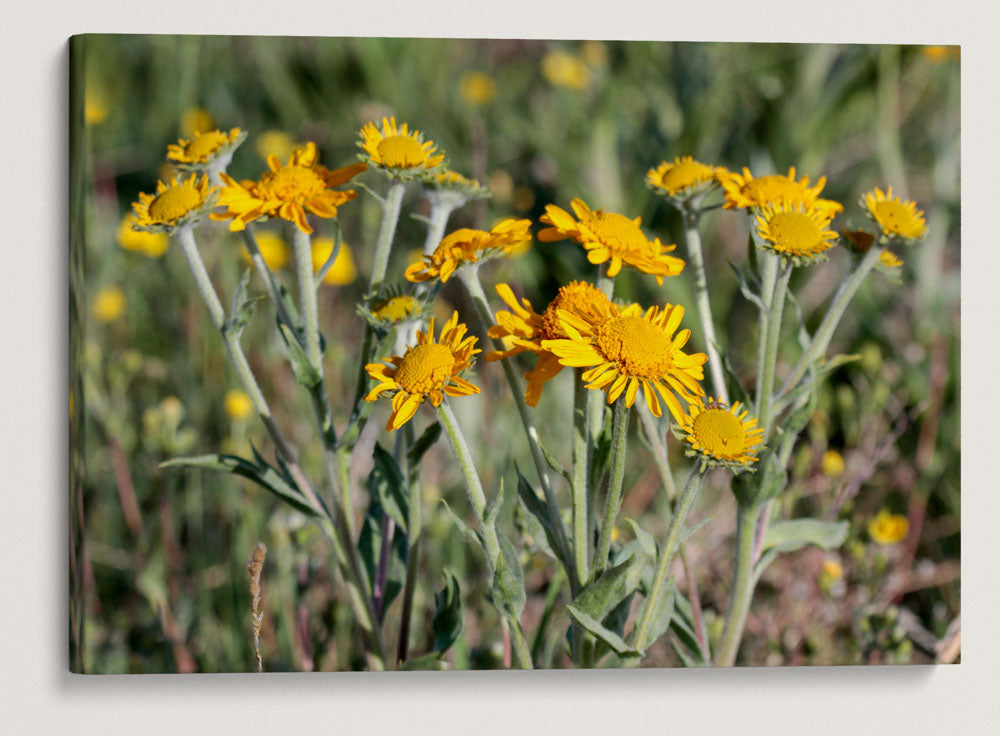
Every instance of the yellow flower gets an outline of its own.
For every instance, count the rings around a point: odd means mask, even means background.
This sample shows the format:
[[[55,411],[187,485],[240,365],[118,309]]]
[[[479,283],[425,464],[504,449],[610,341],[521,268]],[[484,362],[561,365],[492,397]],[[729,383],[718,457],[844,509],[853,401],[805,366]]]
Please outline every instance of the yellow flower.
[[[248,417],[253,412],[253,404],[249,395],[242,391],[233,389],[226,393],[224,401],[225,409],[230,418],[236,421],[240,421]]]
[[[216,126],[210,113],[205,108],[189,108],[182,116],[180,128],[184,136],[190,138],[195,136],[200,133],[210,130]]]
[[[535,367],[524,375],[528,382],[525,394],[525,402],[531,406],[536,406],[545,383],[556,376],[563,367],[554,353],[542,347],[542,340],[565,339],[569,337],[559,318],[560,310],[582,317],[595,309],[610,309],[611,302],[601,290],[588,282],[574,281],[561,287],[556,296],[546,307],[541,314],[535,312],[529,300],[523,299],[519,302],[510,287],[506,283],[496,284],[496,292],[513,311],[496,311],[496,324],[487,331],[490,337],[504,340],[508,349],[487,353],[484,360],[491,362],[529,351],[539,356]]]
[[[97,294],[93,302],[93,311],[97,320],[103,323],[113,323],[122,317],[125,311],[126,304],[124,292],[118,286],[109,286],[101,289]]]
[[[411,295],[398,295],[380,301],[373,306],[372,315],[378,321],[390,323],[396,323],[402,321],[411,316],[419,315],[422,311],[420,303]]]
[[[278,234],[270,231],[263,230],[254,233],[254,238],[263,259],[268,267],[272,270],[278,270],[284,267],[289,261],[289,247],[285,240]],[[246,249],[241,249],[242,259],[247,263],[252,263]]]
[[[814,205],[831,217],[843,211],[843,206],[836,201],[821,199],[817,196],[825,186],[826,176],[821,177],[813,187],[809,187],[809,177],[805,176],[800,180],[796,180],[796,167],[790,167],[788,176],[772,175],[755,178],[747,167],[743,167],[742,173],[729,172],[722,182],[726,197],[723,209],[760,207],[780,203],[793,203],[807,206]]]
[[[611,278],[618,274],[623,263],[645,273],[654,275],[658,284],[662,284],[663,277],[678,275],[684,267],[684,260],[666,254],[676,249],[676,245],[664,246],[657,237],[650,242],[640,228],[642,218],[631,219],[623,215],[599,210],[593,211],[578,197],[570,202],[577,220],[564,210],[554,205],[546,205],[546,212],[540,219],[541,223],[553,226],[539,231],[537,239],[541,242],[551,242],[571,238],[583,246],[587,253],[588,261],[593,264],[608,263],[607,274]]]
[[[357,271],[351,248],[342,241],[340,249],[332,265],[323,278],[323,284],[341,286],[349,284],[354,281],[357,275]],[[318,237],[312,241],[312,260],[314,273],[318,273],[333,252],[335,242],[333,238],[325,237]]]
[[[821,574],[832,581],[843,579],[844,572],[842,564],[837,559],[825,559],[822,564]]]
[[[256,137],[255,150],[262,159],[266,160],[272,155],[276,156],[281,160],[289,159],[299,145],[286,132],[278,130],[268,130]]]
[[[132,204],[134,215],[134,226],[150,232],[163,232],[195,221],[208,209],[213,206],[217,189],[210,186],[208,176],[193,174],[186,180],[171,179],[169,186],[158,180],[155,195],[140,193],[138,202]]]
[[[606,65],[608,60],[608,51],[606,45],[600,41],[584,41],[580,47],[580,55],[589,67],[600,67]]]
[[[897,543],[905,539],[909,532],[909,523],[906,516],[892,514],[886,509],[882,509],[869,523],[867,529],[869,535],[873,541],[882,546],[889,546]]]
[[[176,164],[180,168],[201,168],[219,159],[225,159],[226,164],[231,160],[232,154],[235,150],[246,137],[246,133],[236,126],[227,133],[217,129],[209,131],[196,133],[190,140],[180,138],[177,143],[168,145],[166,158]]]
[[[688,413],[679,419],[680,429],[688,434],[684,439],[690,446],[692,454],[701,456],[703,465],[732,467],[738,469],[745,469],[758,460],[756,456],[763,434],[763,428],[756,427],[758,420],[755,416],[747,418],[748,410],[740,411],[740,402],[735,402],[731,408],[723,402],[717,402],[710,396],[707,402],[700,398],[688,404]]]
[[[104,121],[107,117],[109,113],[107,106],[104,100],[104,96],[97,91],[90,85],[86,86],[84,96],[84,120],[86,125],[95,125]]]
[[[862,197],[861,204],[866,209],[866,213],[881,229],[883,238],[898,237],[909,241],[921,238],[926,234],[926,223],[923,211],[917,209],[915,202],[894,197],[891,186],[884,192],[877,187]]]
[[[588,87],[591,80],[590,71],[584,62],[576,55],[560,50],[553,50],[546,54],[542,61],[542,71],[547,80],[554,86],[560,86],[579,91]]]
[[[841,454],[835,450],[829,449],[823,455],[821,459],[821,469],[823,474],[832,477],[839,476],[843,471],[845,467],[845,463]]]
[[[958,46],[930,45],[921,48],[922,55],[929,60],[938,63],[942,63],[952,58],[960,58],[960,50]]]
[[[381,130],[373,122],[369,122],[360,130],[361,139],[357,145],[365,152],[359,156],[365,161],[395,178],[411,178],[438,167],[444,160],[444,154],[435,154],[437,146],[431,141],[424,141],[422,134],[416,130],[410,132],[406,122],[397,128],[395,117],[387,119],[383,117]]]
[[[656,168],[648,170],[646,178],[648,186],[670,198],[683,200],[695,195],[700,194],[719,184],[730,173],[725,168],[704,164],[695,160],[690,156],[676,158],[672,163],[663,160]]]
[[[381,363],[366,364],[366,372],[379,383],[365,397],[365,401],[375,401],[382,392],[392,392],[392,413],[386,426],[387,431],[396,430],[409,421],[423,402],[429,399],[434,407],[441,405],[444,395],[465,396],[479,393],[479,388],[461,378],[460,374],[470,367],[472,356],[482,351],[474,347],[477,340],[476,336],[466,336],[467,326],[459,323],[457,310],[443,326],[439,342],[434,339],[434,321],[431,317],[427,333],[417,331],[417,345],[408,348],[403,356],[394,356],[388,359],[392,366]]]
[[[557,311],[559,322],[569,338],[541,340],[541,347],[555,354],[563,366],[589,368],[581,376],[589,389],[606,390],[609,405],[624,393],[627,406],[632,407],[640,385],[651,412],[658,418],[662,413],[658,392],[674,417],[680,422],[682,413],[676,394],[688,401],[705,394],[699,382],[704,379],[703,366],[707,359],[704,353],[687,355],[681,349],[690,338],[690,330],[685,329],[674,335],[684,314],[684,307],[666,304],[663,309],[651,307],[644,312],[637,303],[621,308],[612,303],[604,304],[594,300],[583,317],[564,310]]]
[[[133,214],[126,214],[119,225],[116,235],[117,242],[124,250],[142,253],[151,258],[158,258],[164,255],[169,246],[169,237],[164,233],[152,233],[135,229],[136,220]]]
[[[475,198],[489,197],[489,191],[477,179],[465,177],[461,174],[450,169],[446,169],[435,174],[430,175],[426,181],[436,190],[446,192],[456,192],[463,195],[463,201]]]
[[[306,220],[306,211],[322,218],[336,218],[337,207],[356,198],[354,190],[334,190],[368,168],[365,164],[359,163],[331,171],[316,162],[317,154],[315,143],[310,142],[293,153],[287,165],[283,165],[276,156],[269,156],[267,161],[270,170],[261,175],[260,179],[237,182],[225,173],[220,174],[227,186],[222,188],[219,198],[219,204],[228,208],[225,213],[212,213],[211,218],[217,220],[232,219],[230,231],[242,231],[248,222],[261,218],[278,217],[295,223],[300,230],[308,234],[314,231]]]
[[[455,270],[464,265],[478,262],[493,257],[510,254],[516,248],[531,239],[530,220],[508,218],[500,222],[488,232],[474,229],[462,228],[451,233],[444,238],[431,255],[424,256],[422,261],[411,264],[405,271],[405,278],[412,282],[421,282],[437,278],[443,283],[447,281]]]
[[[468,71],[462,75],[459,86],[460,94],[465,101],[473,106],[484,105],[492,101],[496,95],[496,82],[491,76],[485,73],[476,71]]]
[[[765,247],[790,260],[797,266],[828,259],[824,252],[833,246],[832,239],[837,239],[837,234],[828,228],[830,221],[830,216],[822,210],[812,206],[807,208],[801,205],[780,202],[762,206],[756,218],[757,231]]]

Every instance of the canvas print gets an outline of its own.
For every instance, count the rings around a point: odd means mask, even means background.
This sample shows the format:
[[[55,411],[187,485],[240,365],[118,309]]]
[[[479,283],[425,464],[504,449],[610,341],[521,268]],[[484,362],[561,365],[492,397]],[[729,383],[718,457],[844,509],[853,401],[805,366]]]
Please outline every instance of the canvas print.
[[[70,312],[69,666],[78,673],[146,673],[610,668],[945,663],[960,661],[959,48],[934,46],[508,40],[87,35],[70,40]]]

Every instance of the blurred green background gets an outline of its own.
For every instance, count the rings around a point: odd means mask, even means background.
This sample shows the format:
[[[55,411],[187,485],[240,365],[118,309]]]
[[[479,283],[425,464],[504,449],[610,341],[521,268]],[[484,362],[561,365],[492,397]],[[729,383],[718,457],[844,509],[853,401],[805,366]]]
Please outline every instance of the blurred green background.
[[[268,447],[265,431],[225,396],[238,386],[182,259],[174,249],[123,241],[120,226],[132,200],[162,177],[166,146],[200,128],[241,126],[250,133],[228,170],[238,178],[259,176],[268,152],[287,158],[292,146],[312,139],[330,169],[355,161],[358,128],[389,114],[421,130],[447,154],[452,168],[487,184],[494,196],[455,212],[449,226],[488,227],[501,216],[539,217],[549,202],[565,207],[573,197],[644,220],[645,231],[671,243],[683,238],[678,215],[643,184],[647,169],[681,154],[757,175],[786,172],[829,177],[823,194],[846,205],[835,226],[865,223],[856,199],[871,187],[889,185],[927,211],[928,239],[905,251],[901,286],[873,273],[841,323],[830,351],[861,353],[862,359],[835,372],[793,457],[792,485],[781,501],[783,514],[849,519],[852,536],[836,554],[809,549],[786,556],[768,570],[754,600],[740,662],[759,665],[949,661],[957,656],[960,608],[959,345],[959,53],[956,47],[161,36],[88,36],[75,39],[72,60],[75,174],[71,317],[72,512],[70,645],[74,667],[90,673],[254,670],[246,563],[258,540],[268,544],[262,653],[267,671],[361,667],[346,599],[334,580],[329,547],[303,518],[249,483],[207,472],[156,469],[171,456]],[[433,448],[423,466],[426,533],[415,605],[413,650],[427,649],[433,602],[447,564],[462,580],[465,632],[448,657],[454,667],[496,667],[500,661],[498,622],[479,563],[437,499],[464,513],[464,494],[446,446]],[[354,306],[364,292],[381,210],[361,191],[339,216],[353,258],[321,292],[321,326],[328,339],[326,370],[332,397],[351,395],[362,325]],[[736,371],[751,385],[757,313],[741,296],[728,262],[745,260],[748,222],[742,212],[714,211],[702,221],[709,282],[718,330]],[[513,460],[529,467],[510,400],[496,367],[481,364],[473,375],[484,395],[454,402],[489,490],[513,475]],[[322,449],[269,319],[258,313],[243,342],[282,427],[299,448],[306,471],[318,474]],[[702,495],[692,518],[710,520],[688,543],[710,630],[716,633],[726,604],[734,523],[731,497],[718,476]],[[595,278],[581,248],[569,243],[537,244],[527,254],[486,266],[483,281],[516,283],[538,308],[571,278]],[[623,514],[662,538],[664,499],[640,442],[633,441]],[[218,223],[205,223],[198,242],[225,304],[244,270],[239,240]],[[850,257],[838,247],[827,264],[797,270],[791,284],[811,328],[845,271]],[[687,274],[663,284],[625,269],[615,285],[617,295],[648,304],[693,303]],[[572,388],[565,375],[546,388],[538,410],[545,442],[565,455]],[[423,243],[426,200],[410,186],[389,270],[396,281]],[[529,597],[524,623],[531,641],[552,575],[552,566],[528,543],[521,548]],[[903,542],[885,548],[868,537],[867,524],[881,508],[908,516],[910,530]],[[440,313],[474,313],[452,283],[439,296]],[[560,666],[558,620],[538,643],[552,666]],[[791,367],[799,349],[789,328],[777,371]],[[668,644],[659,642],[646,663],[678,665]],[[352,475],[363,489],[371,457],[360,451]],[[398,601],[387,615],[387,632],[398,628]],[[385,186],[376,171],[360,179],[377,190]],[[685,471],[683,456],[672,446],[678,477]],[[260,228],[288,239],[273,222]]]

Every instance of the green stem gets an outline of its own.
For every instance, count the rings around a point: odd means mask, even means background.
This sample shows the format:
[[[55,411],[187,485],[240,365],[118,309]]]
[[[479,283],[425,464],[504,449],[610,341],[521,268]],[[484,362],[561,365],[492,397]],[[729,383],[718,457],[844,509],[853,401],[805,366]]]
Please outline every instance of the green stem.
[[[407,659],[408,653],[410,622],[417,575],[422,522],[422,501],[420,480],[417,467],[407,464],[407,480],[410,492],[407,529],[408,543],[406,576],[404,583],[399,636],[397,651],[397,662],[403,662]],[[412,423],[408,423],[402,428],[407,438],[407,445],[413,447],[413,432]]]
[[[454,209],[454,203],[439,196],[430,198],[432,203],[428,227],[422,253],[427,256],[432,255],[443,238],[449,217]]]
[[[764,437],[765,442],[770,432],[772,415],[771,411],[772,405],[771,398],[774,386],[774,379],[780,336],[784,304],[792,268],[790,264],[786,264],[782,269],[776,283],[769,310],[764,361],[762,371],[761,392],[757,397],[757,415],[765,432]]]
[[[667,572],[680,543],[681,534],[688,514],[700,489],[704,474],[697,465],[692,471],[685,485],[669,526],[666,539],[661,548],[651,591],[645,602],[633,640],[636,647],[641,650],[647,646],[646,636],[661,595],[663,585]]]
[[[251,224],[249,222],[241,234],[247,252],[263,283],[268,296],[279,315],[279,319],[293,329],[297,326],[288,312],[285,304],[280,295],[280,289],[277,281],[262,255],[257,244],[251,228]]]
[[[659,429],[654,418],[645,403],[641,401],[636,403],[636,408],[642,430],[650,446],[655,465],[662,484],[667,494],[668,500],[672,506],[677,496],[677,490],[670,470],[666,447],[664,443],[660,441]]]
[[[313,276],[312,253],[310,236],[293,224],[293,241],[300,302],[300,310],[304,321],[306,353],[312,366],[322,375],[322,358],[319,333],[317,299],[315,283]]]
[[[625,404],[624,397],[619,397],[615,404],[613,417],[611,472],[607,489],[604,514],[593,569],[594,578],[606,568],[611,543],[611,538],[616,519],[620,508],[625,467],[627,431],[628,427],[629,409]]]
[[[708,357],[708,362],[716,397],[728,404],[729,400],[721,358],[718,350],[708,290],[706,273],[699,229],[700,210],[695,206],[683,210],[685,225],[685,238],[688,258],[695,277],[695,301]]]
[[[777,398],[782,398],[795,388],[810,366],[824,356],[837,326],[847,306],[865,278],[876,264],[886,246],[875,243],[860,260],[858,260],[846,279],[840,284],[820,325],[809,344],[787,378]]]
[[[766,377],[766,371],[768,336],[768,329],[771,311],[771,306],[777,275],[780,257],[770,252],[763,252],[763,259],[762,283],[760,296],[763,307],[759,310],[758,320],[759,324],[757,372],[755,396],[755,413],[760,416],[760,398],[763,394],[763,387]]]
[[[540,483],[541,483],[551,523],[556,535],[556,541],[563,559],[570,560],[567,536],[554,491],[549,477],[547,463],[541,447],[539,434],[524,398],[524,394],[514,368],[510,360],[500,360],[505,377],[513,395]],[[485,330],[494,323],[486,296],[479,280],[477,268],[466,266],[458,274],[476,308]],[[504,350],[503,342],[494,338],[493,343],[498,350]]]
[[[521,623],[513,618],[510,622],[513,662],[516,668],[520,669],[529,670],[533,669],[531,653],[526,640]]]
[[[753,590],[753,548],[760,511],[758,506],[740,506],[738,510],[738,523],[736,541],[736,556],[733,583],[722,636],[716,652],[716,664],[722,666],[734,666],[746,621]]]
[[[375,251],[370,282],[370,290],[377,296],[381,296],[388,263],[396,228],[398,223],[405,186],[402,182],[393,182],[390,186],[383,205],[383,216]]]
[[[589,578],[590,540],[588,506],[588,490],[587,486],[591,447],[588,441],[587,414],[587,399],[591,391],[586,388],[580,376],[583,370],[577,368],[575,372],[572,432],[572,516],[574,564],[577,577],[577,586],[581,588],[586,584]]]

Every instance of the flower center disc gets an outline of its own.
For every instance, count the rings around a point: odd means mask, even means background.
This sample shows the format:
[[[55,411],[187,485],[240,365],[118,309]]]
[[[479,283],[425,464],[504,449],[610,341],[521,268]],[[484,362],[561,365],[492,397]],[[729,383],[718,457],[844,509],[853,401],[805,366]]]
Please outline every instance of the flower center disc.
[[[648,242],[640,229],[632,219],[617,213],[594,213],[586,223],[587,228],[591,230],[602,244],[615,251],[625,251],[644,249]]]
[[[822,242],[822,231],[818,224],[810,217],[800,212],[791,211],[776,213],[767,224],[775,244],[775,250],[792,254],[809,254],[816,250],[818,244]]]
[[[661,180],[662,186],[670,192],[677,192],[694,186],[710,177],[710,172],[707,166],[694,161],[682,161],[664,174]]]
[[[897,234],[904,234],[915,229],[915,222],[909,210],[902,203],[893,201],[878,202],[875,206],[875,217],[885,231]]]
[[[784,198],[799,198],[805,195],[805,189],[797,182],[791,181],[786,177],[778,175],[770,175],[748,181],[743,188],[743,192],[749,199],[762,204],[774,202]]]
[[[262,199],[301,203],[308,200],[321,193],[325,190],[325,183],[312,168],[298,167],[291,166],[279,169],[275,172],[267,172],[260,178],[259,192]]]
[[[384,139],[377,144],[377,151],[380,159],[385,166],[393,168],[411,168],[422,164],[427,158],[426,152],[418,141],[409,136],[395,135]]]
[[[661,376],[668,371],[672,364],[671,342],[663,332],[639,316],[626,316],[612,319],[600,326],[597,336],[598,346],[607,359],[615,362],[628,374],[649,378]]]
[[[153,222],[164,223],[175,221],[197,207],[201,202],[201,196],[197,190],[188,186],[178,186],[169,188],[153,200],[149,205],[148,212]]]
[[[430,343],[418,345],[408,349],[397,370],[395,380],[403,389],[412,394],[424,394],[435,389],[440,389],[451,374],[456,360],[450,349],[445,345]]]
[[[202,134],[190,142],[185,147],[185,153],[189,158],[200,161],[203,161],[218,150],[227,140],[227,136],[219,131]]]
[[[699,444],[709,453],[720,458],[735,458],[741,454],[745,446],[745,435],[743,426],[740,420],[728,410],[720,409],[708,409],[695,416],[692,422],[693,434]]]

